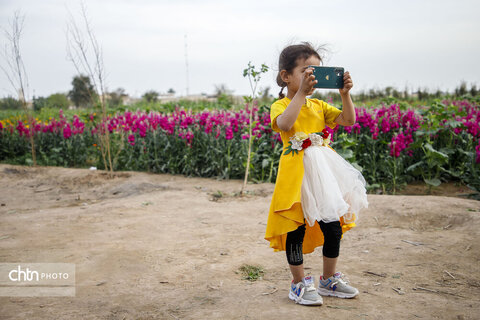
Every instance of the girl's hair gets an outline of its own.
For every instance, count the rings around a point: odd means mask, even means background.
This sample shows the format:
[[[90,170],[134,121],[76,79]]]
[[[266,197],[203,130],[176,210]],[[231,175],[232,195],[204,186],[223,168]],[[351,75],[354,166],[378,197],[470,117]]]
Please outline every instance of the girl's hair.
[[[280,72],[285,69],[290,74],[297,65],[297,61],[301,59],[304,60],[309,58],[313,56],[317,57],[323,64],[323,60],[320,56],[316,49],[308,42],[303,42],[300,44],[294,45],[290,45],[284,48],[280,54],[279,61],[277,79],[276,77],[277,84],[281,87],[281,91],[279,93],[279,98],[284,98],[283,89],[288,85],[281,79]]]

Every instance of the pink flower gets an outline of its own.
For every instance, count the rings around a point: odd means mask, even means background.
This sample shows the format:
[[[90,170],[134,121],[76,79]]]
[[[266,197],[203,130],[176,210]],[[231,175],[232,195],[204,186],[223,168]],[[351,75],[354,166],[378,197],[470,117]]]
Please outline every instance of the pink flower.
[[[70,127],[70,124],[66,123],[68,124],[64,127],[63,131],[63,135],[65,139],[67,139],[72,135],[72,131]]]
[[[135,144],[135,138],[134,134],[130,134],[128,137],[129,144],[130,143],[133,147]]]
[[[399,157],[400,156],[400,152],[404,150],[407,146],[406,141],[406,137],[402,134],[404,133],[400,133],[392,137],[391,143],[389,143],[390,151],[390,155],[395,157]]]
[[[233,139],[233,131],[231,126],[227,126],[229,127],[225,127],[226,140],[230,140]]]

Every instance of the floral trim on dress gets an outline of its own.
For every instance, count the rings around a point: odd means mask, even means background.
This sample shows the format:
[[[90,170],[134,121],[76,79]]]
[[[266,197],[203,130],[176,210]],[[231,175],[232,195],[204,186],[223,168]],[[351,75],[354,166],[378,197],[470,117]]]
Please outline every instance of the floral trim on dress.
[[[285,151],[284,155],[291,153],[293,157],[294,153],[298,154],[298,152],[312,145],[315,146],[325,146],[329,145],[331,141],[329,132],[325,128],[320,132],[311,133],[307,135],[306,133],[302,132],[297,132],[292,136],[290,138],[289,145]]]

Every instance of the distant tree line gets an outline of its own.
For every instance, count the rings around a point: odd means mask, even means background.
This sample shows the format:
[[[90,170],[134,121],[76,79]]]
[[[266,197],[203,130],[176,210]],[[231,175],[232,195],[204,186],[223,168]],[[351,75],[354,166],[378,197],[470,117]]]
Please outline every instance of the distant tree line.
[[[390,86],[380,89],[373,89],[352,93],[352,96],[355,101],[365,101],[392,97],[397,99],[410,100],[425,100],[433,98],[452,97],[452,98],[471,97],[476,97],[480,95],[480,91],[476,84],[472,84],[468,87],[467,82],[463,81],[451,92],[438,90],[432,91],[425,88],[419,88],[415,91],[411,91],[406,88],[402,91]],[[96,93],[89,77],[84,75],[79,75],[74,77],[71,83],[72,89],[66,93],[56,93],[46,97],[33,97],[33,108],[37,111],[43,108],[51,108],[66,109],[72,106],[79,108],[90,108],[95,106],[98,100],[98,93]],[[228,89],[225,84],[215,85],[214,96],[221,107],[231,107],[234,103],[232,91]],[[119,88],[108,93],[106,98],[109,108],[116,108],[123,105],[128,95],[123,88]],[[0,110],[15,109],[19,110],[22,106],[21,102],[13,97],[9,96],[0,99]],[[327,101],[330,98],[336,101],[342,101],[339,93],[334,91],[326,92],[322,92],[317,90],[312,97]],[[260,104],[270,104],[276,98],[270,92],[270,87],[266,87],[260,90],[258,99]],[[160,93],[154,90],[148,90],[142,96],[142,101],[148,104],[157,103]],[[169,94],[175,94],[175,90],[171,88],[166,92]]]
[[[477,97],[480,93],[479,89],[477,88],[476,84],[471,84],[469,89],[467,86],[467,82],[462,81],[460,85],[454,89],[452,93],[440,90],[431,91],[426,88],[417,88],[416,91],[410,91],[406,88],[401,91],[393,87],[389,86],[382,89],[372,89],[360,91],[356,93],[352,93],[353,98],[358,101],[364,101],[392,97],[397,99],[412,100],[424,100],[434,98],[440,98],[450,96],[455,98],[459,98],[464,96]],[[314,97],[320,99],[324,100],[331,98],[334,100],[342,100],[338,92],[326,92],[322,93],[318,91],[314,93]]]
[[[95,107],[99,100],[99,96],[94,87],[89,77],[81,74],[74,77],[71,83],[72,89],[65,93],[58,93],[52,94],[47,97],[40,97],[33,96],[32,100],[33,108],[36,111],[45,108],[67,109],[71,106],[78,108],[90,108]],[[115,108],[124,105],[124,100],[129,96],[122,87],[107,93],[106,101],[110,108]],[[0,99],[0,110],[14,109],[21,109],[22,103],[16,98],[9,96]],[[149,90],[142,95],[142,100],[149,103],[157,102],[160,93],[153,90]],[[175,94],[175,90],[171,88],[166,92],[169,94]]]

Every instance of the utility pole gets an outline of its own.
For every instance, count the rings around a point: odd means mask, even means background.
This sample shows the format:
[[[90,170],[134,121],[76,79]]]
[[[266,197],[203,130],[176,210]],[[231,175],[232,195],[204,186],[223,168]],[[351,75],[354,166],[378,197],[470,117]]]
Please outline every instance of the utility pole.
[[[186,33],[184,37],[185,47],[185,55],[186,73],[186,94],[188,97],[189,93],[189,78],[188,63],[187,46],[187,35]]]

